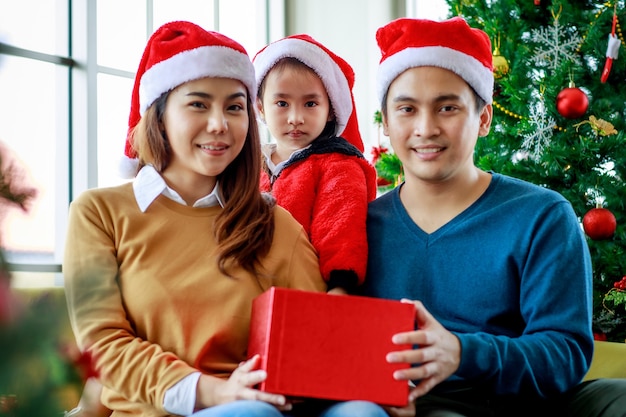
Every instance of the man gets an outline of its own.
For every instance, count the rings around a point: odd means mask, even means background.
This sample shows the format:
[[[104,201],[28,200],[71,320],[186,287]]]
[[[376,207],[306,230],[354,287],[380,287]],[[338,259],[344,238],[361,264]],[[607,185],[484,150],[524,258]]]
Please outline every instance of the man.
[[[370,204],[368,218],[369,263],[363,294],[382,298],[415,300],[417,331],[394,335],[394,342],[414,344],[414,350],[390,352],[388,362],[413,364],[409,369],[394,372],[395,379],[412,381],[409,408],[388,410],[393,415],[444,416],[501,416],[526,415],[626,416],[626,380],[602,380],[579,384],[591,362],[594,347],[591,329],[591,261],[586,242],[570,203],[557,193],[532,184],[477,168],[472,157],[477,138],[489,134],[493,114],[492,103],[493,79],[491,45],[486,33],[469,27],[463,19],[455,18],[442,22],[402,18],[379,29],[376,37],[382,53],[378,77],[378,91],[383,117],[383,128],[404,168],[405,183]]]

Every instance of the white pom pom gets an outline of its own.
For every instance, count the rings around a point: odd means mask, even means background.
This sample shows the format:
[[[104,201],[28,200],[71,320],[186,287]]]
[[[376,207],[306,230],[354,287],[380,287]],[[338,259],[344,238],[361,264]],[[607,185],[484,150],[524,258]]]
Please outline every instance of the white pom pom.
[[[132,159],[126,156],[123,156],[119,164],[118,170],[120,178],[125,179],[132,179],[136,176],[138,169],[138,159]]]

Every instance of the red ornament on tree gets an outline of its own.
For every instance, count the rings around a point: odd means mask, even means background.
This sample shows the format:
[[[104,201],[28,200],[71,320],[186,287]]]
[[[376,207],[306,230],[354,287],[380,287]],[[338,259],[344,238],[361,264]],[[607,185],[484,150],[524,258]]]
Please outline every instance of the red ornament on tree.
[[[607,209],[599,207],[597,207],[588,211],[583,218],[583,228],[586,234],[593,240],[602,240],[611,238],[615,232],[617,223],[615,217],[611,211]]]
[[[587,95],[583,91],[576,87],[571,81],[569,87],[564,89],[557,95],[556,102],[557,111],[565,118],[574,119],[581,117],[586,113],[589,103]]]

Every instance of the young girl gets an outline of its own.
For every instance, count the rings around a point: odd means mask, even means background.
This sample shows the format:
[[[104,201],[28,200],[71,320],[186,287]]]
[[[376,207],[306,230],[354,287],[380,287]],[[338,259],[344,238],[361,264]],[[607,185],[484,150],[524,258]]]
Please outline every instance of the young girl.
[[[252,299],[273,285],[321,292],[327,288],[320,276],[317,256],[302,227],[287,212],[259,193],[260,145],[253,105],[256,88],[253,66],[244,48],[231,39],[188,22],[171,22],[158,29],[149,40],[137,72],[132,99],[126,155],[137,164],[135,181],[121,186],[86,191],[71,204],[63,269],[70,318],[80,349],[93,359],[93,366],[103,384],[102,401],[116,416],[133,415],[142,416],[189,415],[198,410],[198,415],[220,415],[281,416],[279,409],[291,408],[284,397],[252,389],[266,377],[264,371],[257,370],[258,357],[245,361]]]
[[[359,131],[352,92],[354,72],[347,62],[307,35],[293,35],[270,44],[257,53],[253,61],[259,86],[257,105],[260,114],[276,142],[264,147],[265,163],[261,186],[262,190],[271,191],[279,204],[288,210],[303,225],[319,255],[321,272],[330,292],[342,293],[351,292],[364,280],[367,261],[366,219],[367,203],[376,197],[375,170],[362,155],[363,147]]]

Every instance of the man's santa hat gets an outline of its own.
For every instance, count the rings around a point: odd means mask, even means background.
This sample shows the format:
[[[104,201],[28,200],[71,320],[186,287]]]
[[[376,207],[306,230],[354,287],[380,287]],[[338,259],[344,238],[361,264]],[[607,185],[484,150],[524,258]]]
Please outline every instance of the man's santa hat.
[[[376,37],[382,55],[378,71],[377,94],[381,103],[392,81],[407,69],[424,66],[435,66],[450,70],[465,80],[485,102],[492,103],[494,81],[492,60],[491,43],[487,34],[481,30],[470,27],[462,17],[455,17],[441,22],[424,19],[399,18],[378,29]]]
[[[313,70],[320,78],[326,90],[335,115],[337,128],[335,134],[344,138],[362,152],[364,148],[359,129],[352,89],[354,85],[355,75],[351,66],[343,59],[318,42],[310,36],[305,34],[289,36],[271,43],[258,52],[253,59],[256,75],[256,81],[259,87],[265,77],[277,62],[284,58],[295,58]]]
[[[163,94],[186,82],[206,77],[219,77],[237,79],[245,85],[253,102],[255,101],[256,87],[254,69],[245,49],[237,42],[219,33],[206,30],[195,24],[184,21],[173,21],[165,24],[155,31],[148,41],[139,65],[132,94],[128,133],[125,148],[125,156],[120,167],[120,173],[123,178],[133,178],[136,174],[138,159],[130,139],[133,130],[148,107]]]

